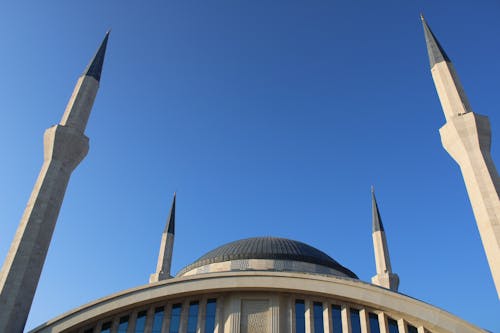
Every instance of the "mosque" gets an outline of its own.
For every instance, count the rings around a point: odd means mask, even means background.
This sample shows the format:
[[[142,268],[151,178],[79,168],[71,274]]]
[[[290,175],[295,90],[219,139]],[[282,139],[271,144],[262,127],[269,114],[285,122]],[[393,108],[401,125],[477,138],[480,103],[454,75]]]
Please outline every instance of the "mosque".
[[[398,292],[399,276],[392,270],[386,236],[374,192],[372,188],[373,241],[377,273],[370,282],[360,280],[355,273],[320,250],[299,241],[272,237],[248,238],[225,244],[203,255],[173,276],[171,269],[175,231],[176,198],[175,194],[161,241],[157,266],[148,284],[113,294],[81,306],[50,320],[30,332],[37,333],[61,332],[76,333],[178,333],[238,332],[245,333],[285,332],[302,333],[402,333],[487,332],[441,309]],[[44,162],[0,274],[0,332],[19,333],[23,331],[71,173],[88,152],[88,140],[84,132],[98,90],[109,34],[107,33],[98,51],[78,81],[60,123],[48,129],[44,137]],[[473,112],[451,61],[422,17],[432,75],[447,122],[440,130],[443,146],[460,166],[496,288],[500,292],[500,181],[490,154],[491,133],[488,118]]]

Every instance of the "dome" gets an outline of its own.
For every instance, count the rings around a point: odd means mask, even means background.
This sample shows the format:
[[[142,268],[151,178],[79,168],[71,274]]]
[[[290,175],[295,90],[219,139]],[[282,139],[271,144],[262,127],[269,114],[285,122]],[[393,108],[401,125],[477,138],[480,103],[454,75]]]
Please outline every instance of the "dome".
[[[339,263],[323,252],[311,246],[301,242],[284,238],[270,237],[255,237],[235,241],[221,246],[207,253],[191,264],[187,266],[176,275],[181,276],[195,269],[217,263],[256,259],[272,260],[278,262],[296,262],[316,265],[326,269],[316,271],[330,274],[338,272],[343,276],[359,279],[354,273]],[[276,270],[291,270],[298,271],[297,267],[302,267],[296,265],[292,268],[283,265],[274,267]],[[308,268],[304,271],[310,271]]]

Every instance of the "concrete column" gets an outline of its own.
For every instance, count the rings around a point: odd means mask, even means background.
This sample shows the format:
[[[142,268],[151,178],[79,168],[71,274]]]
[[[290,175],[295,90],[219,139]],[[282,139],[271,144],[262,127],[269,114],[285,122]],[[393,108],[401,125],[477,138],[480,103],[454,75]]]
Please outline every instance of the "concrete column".
[[[399,333],[408,333],[407,328],[406,322],[402,318],[398,320],[398,329]]]
[[[224,318],[225,308],[224,297],[220,296],[216,298],[216,310],[215,327],[214,332],[217,333],[223,333],[224,327]],[[210,332],[205,332],[208,333]]]
[[[179,333],[185,333],[187,330],[187,326],[189,311],[189,301],[185,300],[182,305],[181,316],[180,320]]]
[[[129,319],[129,323],[127,329],[127,333],[135,333],[136,324],[137,314],[138,312],[135,310],[130,314]]]
[[[291,331],[292,333],[296,333],[296,316],[295,301],[296,301],[295,297],[291,296],[289,301],[290,303],[290,321],[292,329]]]
[[[241,306],[241,302],[240,298],[235,295],[231,295],[230,299],[228,313],[227,311],[228,316],[228,320],[229,324],[226,328],[226,332],[237,333],[241,332],[240,331],[240,322]]]
[[[360,319],[361,332],[364,333],[369,333],[369,319],[367,310],[363,308],[359,311]]]
[[[278,296],[273,296],[270,301],[271,313],[271,326],[272,324],[271,332],[274,333],[280,333],[280,304]]]
[[[293,307],[294,309],[293,297],[290,295],[284,295],[283,297],[283,301],[284,311],[282,311],[282,317],[283,329],[285,332],[289,332],[294,333],[295,331],[294,326],[295,328],[294,321],[294,312]]]
[[[117,333],[119,324],[120,316],[115,316],[113,319],[111,330],[111,333]]]
[[[346,305],[342,305],[341,308],[342,328],[343,333],[352,333],[350,317],[349,309]]]
[[[168,332],[170,327],[170,321],[172,305],[173,304],[169,303],[165,306],[163,322],[162,327],[162,332]]]
[[[152,332],[152,328],[154,313],[154,306],[150,306],[150,307],[147,311],[146,321],[145,326],[144,333],[150,333]]]
[[[305,332],[308,333],[314,333],[314,327],[313,308],[313,303],[310,299],[306,299],[304,300],[305,306]]]
[[[323,314],[324,332],[327,333],[331,333],[333,332],[332,319],[331,307],[330,303],[326,302],[324,302],[323,305]]]
[[[384,312],[380,312],[378,315],[380,329],[381,333],[389,333],[387,318],[387,317]]]
[[[94,332],[98,332],[100,333],[101,331],[101,327],[103,323],[102,319],[101,321],[100,319],[96,324],[94,330]]]
[[[206,313],[207,299],[208,301],[207,297],[202,297],[202,298],[199,303],[199,307],[197,325],[197,333],[205,333]],[[208,333],[212,333],[214,332],[210,332]]]

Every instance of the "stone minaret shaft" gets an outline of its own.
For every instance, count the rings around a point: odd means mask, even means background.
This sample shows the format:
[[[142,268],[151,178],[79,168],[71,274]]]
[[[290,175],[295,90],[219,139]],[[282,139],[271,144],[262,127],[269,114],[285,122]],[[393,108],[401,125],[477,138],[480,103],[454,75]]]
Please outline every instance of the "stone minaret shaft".
[[[0,332],[19,333],[23,331],[45,260],[65,192],[71,173],[86,155],[88,151],[88,139],[84,134],[85,129],[98,88],[108,37],[107,33],[98,51],[78,81],[60,123],[46,130],[44,137],[44,160],[40,173],[36,182],[0,273]]]
[[[392,273],[392,271],[386,237],[380,214],[375,196],[374,190],[372,187],[372,221],[373,227],[372,234],[374,249],[377,275],[372,278],[372,283],[379,286],[395,291],[398,291],[399,282],[399,278],[397,274]]]
[[[174,193],[173,201],[168,219],[164,230],[162,234],[161,242],[157,265],[156,272],[150,276],[150,283],[159,281],[171,278],[171,266],[173,250],[174,239],[175,233],[175,216],[176,194]]]
[[[487,117],[474,113],[471,108],[453,65],[422,16],[424,32],[429,56],[432,75],[446,119],[446,123],[440,130],[442,145],[460,167],[487,258],[499,298],[500,298],[500,202],[499,198],[500,188],[500,179],[490,153],[491,137],[490,125]]]

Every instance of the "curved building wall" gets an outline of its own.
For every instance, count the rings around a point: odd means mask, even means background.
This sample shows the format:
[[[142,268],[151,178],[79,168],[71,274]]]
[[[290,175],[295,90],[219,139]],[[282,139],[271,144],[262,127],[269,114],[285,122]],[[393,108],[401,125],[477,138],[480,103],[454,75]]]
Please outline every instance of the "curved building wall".
[[[105,332],[142,333],[191,332],[195,333],[217,332],[243,333],[247,332],[272,333],[282,332],[305,333],[331,332],[354,333],[397,333],[486,332],[461,319],[433,306],[406,296],[353,279],[300,273],[270,272],[252,272],[248,271],[197,275],[175,278],[118,293],[73,310],[31,331],[32,333],[61,332],[89,333]]]
[[[251,270],[266,271],[279,271],[300,272],[318,274],[333,275],[342,277],[351,278],[347,274],[336,269],[312,263],[290,260],[253,259],[245,259],[241,260],[234,260],[209,264],[198,267],[192,269],[178,274],[178,276],[188,276],[208,273],[237,271],[247,271]]]

